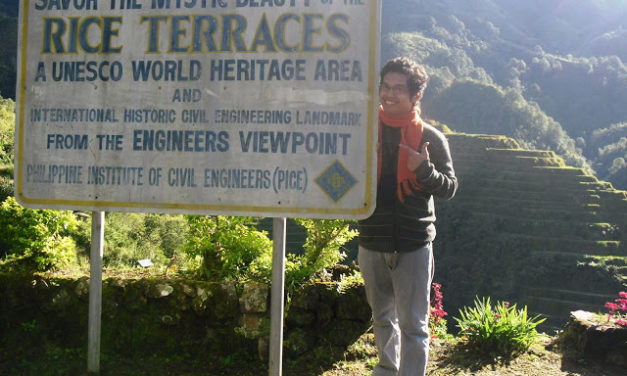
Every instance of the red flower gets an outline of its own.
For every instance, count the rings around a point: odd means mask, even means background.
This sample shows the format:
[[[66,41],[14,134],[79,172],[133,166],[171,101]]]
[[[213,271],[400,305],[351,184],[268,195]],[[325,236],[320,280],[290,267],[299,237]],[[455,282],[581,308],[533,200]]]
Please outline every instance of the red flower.
[[[616,323],[622,326],[627,326],[627,321],[621,320],[616,320]]]
[[[610,309],[610,315],[614,313],[615,311],[619,309],[619,308],[618,304],[610,302],[606,302],[605,305],[606,308]]]
[[[627,291],[621,291],[620,293],[619,291],[619,296],[623,298],[627,298]]]

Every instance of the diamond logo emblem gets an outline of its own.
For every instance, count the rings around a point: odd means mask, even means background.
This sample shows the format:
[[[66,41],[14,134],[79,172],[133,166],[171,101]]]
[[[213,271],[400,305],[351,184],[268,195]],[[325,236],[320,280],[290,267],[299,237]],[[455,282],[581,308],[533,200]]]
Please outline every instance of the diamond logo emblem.
[[[318,185],[334,202],[338,202],[357,182],[355,178],[350,173],[337,159],[331,164],[314,180]]]

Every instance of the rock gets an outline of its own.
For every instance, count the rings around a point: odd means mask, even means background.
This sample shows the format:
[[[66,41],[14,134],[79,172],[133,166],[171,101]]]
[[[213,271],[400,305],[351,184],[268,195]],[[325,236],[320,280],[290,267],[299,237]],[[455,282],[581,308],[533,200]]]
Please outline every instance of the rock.
[[[341,299],[338,299],[338,317],[341,319],[358,320],[366,322],[370,320],[371,316],[371,309],[367,302],[363,285],[359,288],[354,288],[347,291]]]
[[[309,285],[304,287],[294,295],[290,306],[296,309],[313,311],[318,307],[320,299],[320,295],[317,286],[313,285]]]
[[[155,298],[156,299],[166,297],[170,295],[174,291],[173,287],[167,284],[158,284],[151,287],[148,292],[148,296],[151,298]]]
[[[79,279],[78,279],[74,290],[76,295],[80,298],[84,297],[89,295],[89,278],[87,277],[83,277]]]
[[[185,283],[181,283],[180,286],[181,291],[187,296],[193,298],[195,295],[195,289],[191,286]]]
[[[264,320],[263,315],[246,313],[242,315],[240,322],[241,327],[244,331],[246,336],[251,338],[255,338],[260,335],[264,328]]]
[[[193,299],[191,304],[192,308],[197,314],[201,316],[205,315],[208,307],[210,299],[213,294],[210,290],[201,287],[197,287],[196,291],[196,295]]]
[[[301,310],[294,309],[290,309],[290,310],[286,318],[286,322],[288,325],[299,326],[307,326],[311,324],[316,321],[316,316],[314,312],[310,312]]]
[[[314,347],[316,339],[312,333],[300,328],[296,328],[288,333],[284,342],[284,346],[289,356],[296,356],[301,355]]]
[[[244,313],[262,313],[267,311],[268,289],[266,285],[259,283],[246,283],[243,287],[243,291],[239,300],[240,310]]]
[[[130,310],[132,312],[137,312],[146,308],[147,300],[143,293],[144,290],[138,285],[129,285],[123,294],[124,298],[123,302],[123,306]]]
[[[52,298],[52,302],[51,302],[53,306],[62,310],[66,306],[70,304],[71,298],[70,294],[64,289],[59,289],[56,293]]]
[[[269,356],[269,336],[261,336],[258,340],[257,344],[257,348],[259,360],[263,361],[267,361]]]
[[[614,325],[607,325],[603,322],[599,320],[595,314],[584,311],[575,311],[571,313],[569,322],[566,324],[565,329],[561,336],[564,341],[573,345],[575,349],[582,357],[620,366],[627,366],[627,328]]]
[[[335,317],[333,307],[329,304],[321,302],[316,311],[317,317],[317,325],[322,326],[328,325],[333,321]]]
[[[239,300],[237,294],[236,284],[229,282],[217,285],[214,291],[215,295],[214,304],[212,308],[212,312],[218,320],[229,320],[235,318],[239,313]]]
[[[161,315],[160,320],[164,325],[171,326],[175,325],[179,323],[181,319],[181,317],[178,313],[174,315]]]

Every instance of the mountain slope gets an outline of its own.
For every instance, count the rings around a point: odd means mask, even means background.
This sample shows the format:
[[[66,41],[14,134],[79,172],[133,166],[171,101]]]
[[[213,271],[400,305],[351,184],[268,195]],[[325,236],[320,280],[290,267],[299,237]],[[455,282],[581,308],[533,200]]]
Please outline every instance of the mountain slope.
[[[514,140],[498,136],[459,134],[447,134],[460,184],[458,194],[453,200],[438,202],[438,236],[435,243],[436,263],[435,280],[443,285],[447,308],[451,313],[465,305],[471,305],[475,296],[486,296],[527,305],[531,311],[549,317],[548,326],[557,328],[564,324],[571,310],[586,309],[596,312],[602,311],[605,302],[613,300],[617,293],[627,288],[627,199],[627,192],[613,189],[610,184],[599,180],[580,169],[568,166],[552,152],[521,149]]]
[[[619,188],[627,188],[621,175],[627,175],[627,138],[615,140],[607,144],[595,144],[593,149],[587,143],[596,130],[619,126],[627,120],[627,67],[621,59],[627,57],[626,45],[627,35],[623,27],[627,14],[627,1],[579,1],[563,0],[514,2],[503,0],[444,0],[440,1],[403,0],[383,3],[382,26],[382,60],[401,55],[407,55],[425,64],[432,77],[422,108],[432,118],[443,120],[454,129],[481,134],[497,127],[495,133],[509,135],[527,147],[552,148],[570,164],[586,168],[588,172],[598,171],[600,178],[609,180]],[[508,119],[490,119],[480,112],[490,105],[499,106],[504,99],[474,107],[470,104],[491,99],[456,96],[455,101],[442,106],[449,98],[437,100],[438,95],[469,78],[481,87],[493,86],[494,90],[506,94],[516,93],[518,105],[533,110],[535,119],[520,119],[517,110],[503,115]],[[467,117],[487,119],[482,123],[466,124]],[[518,122],[517,126],[498,129],[499,124]],[[516,129],[529,128],[529,135],[512,132]],[[590,56],[591,51],[601,51],[606,55]],[[457,116],[453,117],[450,109],[456,106],[465,109],[453,111]],[[601,154],[600,150],[612,148],[613,152]]]

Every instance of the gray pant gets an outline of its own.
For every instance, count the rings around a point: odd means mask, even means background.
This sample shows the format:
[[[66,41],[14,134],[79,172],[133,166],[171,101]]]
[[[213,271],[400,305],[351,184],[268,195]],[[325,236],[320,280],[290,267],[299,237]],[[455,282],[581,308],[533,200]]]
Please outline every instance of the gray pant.
[[[430,341],[428,325],[430,290],[434,267],[433,260],[432,244],[429,243],[423,247],[411,252],[399,253],[390,253],[378,252],[359,247],[358,260],[364,281],[367,298],[373,313],[373,328],[380,362],[374,369],[373,376],[425,376]]]

